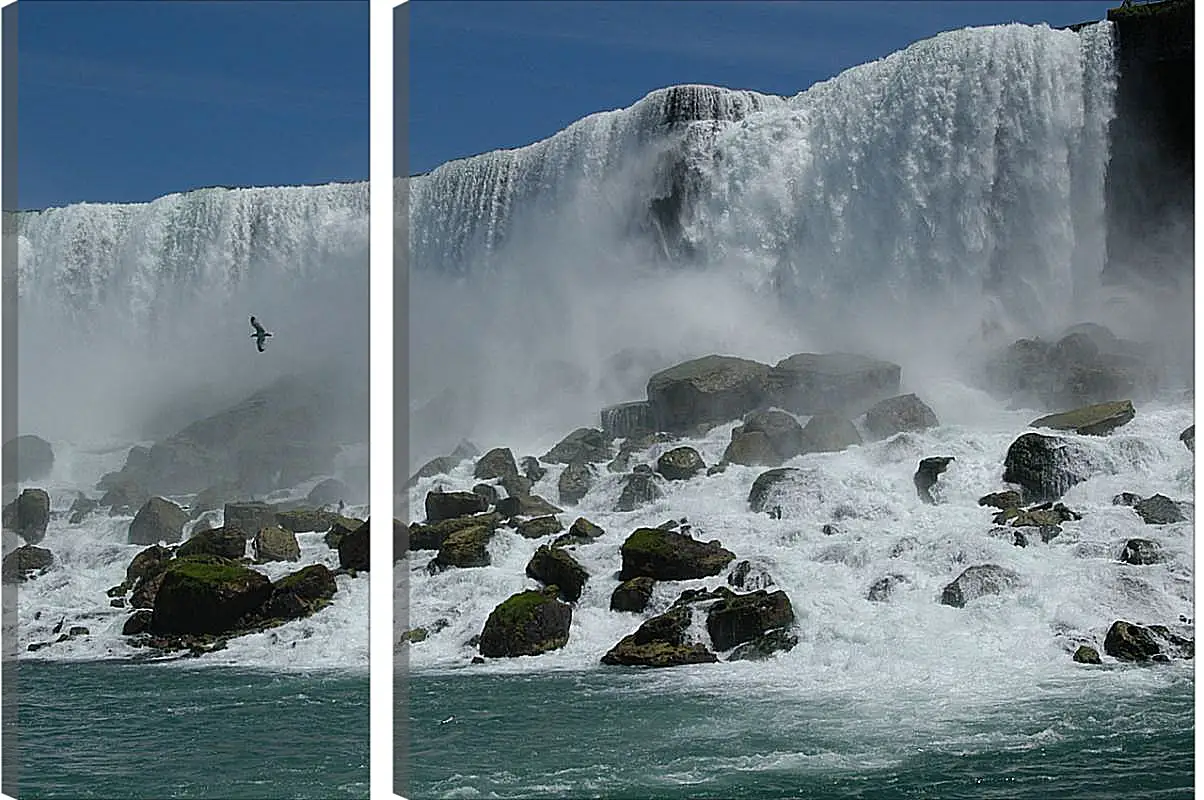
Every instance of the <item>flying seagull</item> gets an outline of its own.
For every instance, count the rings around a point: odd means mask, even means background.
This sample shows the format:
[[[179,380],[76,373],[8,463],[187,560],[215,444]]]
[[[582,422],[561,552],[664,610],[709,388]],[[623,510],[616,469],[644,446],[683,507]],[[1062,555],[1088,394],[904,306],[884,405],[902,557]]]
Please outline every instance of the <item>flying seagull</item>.
[[[265,348],[265,342],[266,338],[274,335],[266,331],[254,316],[250,316],[250,322],[255,332],[251,334],[251,338],[255,338],[258,351],[263,352]]]

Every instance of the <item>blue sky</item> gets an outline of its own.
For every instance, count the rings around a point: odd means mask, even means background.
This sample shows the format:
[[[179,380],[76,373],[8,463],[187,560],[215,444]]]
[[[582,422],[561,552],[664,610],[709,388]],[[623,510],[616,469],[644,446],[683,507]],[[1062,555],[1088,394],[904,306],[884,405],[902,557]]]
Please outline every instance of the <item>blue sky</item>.
[[[448,160],[494,149],[521,146],[548,136],[589,113],[628,106],[653,89],[679,83],[706,83],[790,96],[851,66],[875,60],[943,30],[1010,22],[1047,23],[1055,27],[1102,18],[1116,2],[812,2],[543,2],[496,2],[492,0],[410,0],[409,7],[409,173],[418,174]]]
[[[172,192],[213,185],[276,185],[367,179],[369,143],[369,3],[350,0],[331,2],[54,2],[22,0],[18,12],[18,204],[26,210],[83,201],[145,201]]]

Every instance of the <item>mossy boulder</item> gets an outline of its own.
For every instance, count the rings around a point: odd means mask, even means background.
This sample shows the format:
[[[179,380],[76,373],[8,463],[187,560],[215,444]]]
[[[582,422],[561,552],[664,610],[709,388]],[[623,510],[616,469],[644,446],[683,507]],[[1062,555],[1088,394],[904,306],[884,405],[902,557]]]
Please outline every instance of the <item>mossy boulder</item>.
[[[0,579],[3,583],[10,584],[18,583],[28,579],[31,575],[45,571],[54,563],[54,557],[50,550],[27,544],[13,550],[4,557],[0,569]]]
[[[579,461],[568,465],[561,474],[558,480],[558,490],[560,502],[571,505],[577,504],[589,491],[593,484],[593,473],[588,463]]]
[[[1105,435],[1126,424],[1134,418],[1135,412],[1132,402],[1128,400],[1084,406],[1074,410],[1043,416],[1030,423],[1030,427],[1069,431],[1083,435]]]
[[[994,564],[986,564],[968,567],[952,582],[943,589],[940,603],[962,609],[968,602],[983,596],[1001,594],[1016,588],[1021,584],[1021,577],[1013,571]]]
[[[4,443],[0,457],[3,465],[3,473],[6,481],[10,483],[20,483],[44,478],[51,472],[55,459],[53,449],[49,442],[35,435],[20,435]]]
[[[242,618],[259,608],[271,595],[272,583],[266,576],[232,560],[210,555],[198,555],[174,559],[167,567],[155,598],[150,630],[155,633],[172,634],[222,633],[235,629]]]
[[[1174,658],[1194,658],[1194,640],[1174,634],[1167,627],[1158,625],[1144,626],[1117,619],[1110,627],[1105,638],[1104,649],[1107,654],[1121,661],[1141,663],[1156,661],[1164,662]]]
[[[706,469],[706,465],[701,456],[693,447],[683,446],[668,450],[657,459],[656,471],[666,479],[671,481],[682,480],[687,480],[702,472]]]
[[[570,527],[568,531],[553,541],[552,545],[556,547],[578,545],[591,543],[605,534],[604,530],[583,517],[578,517]]]
[[[836,353],[821,354],[799,353],[784,359],[772,368],[768,376],[768,382],[773,402],[780,407],[797,414],[812,415],[826,411],[848,413],[862,410],[878,400],[897,393],[902,370],[899,365],[854,354]]]
[[[541,591],[529,590],[513,595],[495,608],[490,614],[480,635],[479,652],[485,657],[511,657],[540,654],[563,647],[567,644],[572,617],[572,606],[557,600],[555,586]]]
[[[345,570],[370,571],[370,520],[366,520],[353,531],[342,537],[338,544],[338,548],[340,568]]]
[[[710,355],[676,365],[653,375],[647,385],[647,394],[655,429],[677,433],[686,433],[703,424],[721,423],[740,418],[746,413],[763,405],[768,398],[769,366],[750,360],[722,355]]]
[[[324,564],[314,564],[283,577],[272,584],[270,596],[258,612],[258,616],[264,619],[295,619],[308,616],[329,604],[337,590],[337,586],[334,575]]]
[[[468,568],[488,566],[491,562],[488,545],[494,534],[494,529],[483,525],[460,529],[448,535],[444,540],[430,566],[432,572],[453,567]]]
[[[725,549],[716,542],[701,542],[688,535],[656,528],[640,528],[631,534],[621,547],[622,567],[619,578],[623,580],[639,576],[646,576],[659,580],[688,580],[718,575],[735,558],[735,554]]]
[[[938,426],[939,421],[934,411],[915,394],[906,394],[888,398],[877,403],[866,412],[864,419],[865,428],[874,438],[883,439],[905,431],[920,431]]]
[[[173,556],[172,551],[168,548],[153,544],[136,554],[128,566],[126,572],[126,584],[131,587],[135,585],[140,581],[161,572],[167,565]]]
[[[239,559],[245,555],[246,547],[246,542],[241,531],[221,528],[203,530],[195,534],[178,547],[176,553],[179,557],[208,554],[233,559]]]
[[[408,546],[410,550],[437,550],[451,533],[468,528],[484,526],[494,531],[501,523],[502,515],[496,512],[455,518],[432,524],[415,523],[409,526],[408,537]]]
[[[162,542],[173,543],[179,541],[185,524],[189,521],[187,513],[179,506],[161,497],[151,497],[141,508],[129,526],[128,535],[128,543],[146,545]]]
[[[525,538],[532,539],[538,539],[547,536],[557,534],[564,530],[563,525],[555,515],[546,515],[521,522],[516,527],[516,531]]]
[[[847,418],[832,412],[820,412],[811,417],[802,430],[802,453],[815,453],[838,452],[862,443],[861,437],[853,423]]]
[[[1098,651],[1094,648],[1087,645],[1080,645],[1075,651],[1072,657],[1076,663],[1093,664],[1097,665],[1102,663]]]
[[[434,523],[446,520],[475,514],[486,511],[488,507],[487,501],[479,495],[469,492],[456,491],[450,492],[436,490],[427,493],[425,500],[425,512],[428,523]]]
[[[44,539],[50,517],[50,498],[45,490],[37,488],[24,489],[18,496],[2,509],[3,527],[16,533],[29,544],[38,544]]]
[[[322,532],[329,531],[335,521],[340,516],[336,513],[313,509],[299,508],[276,512],[276,526],[293,533]]]
[[[781,590],[770,593],[763,589],[745,594],[726,594],[707,609],[706,625],[715,650],[721,652],[762,637],[770,630],[788,627],[794,624],[795,616],[789,598]]]
[[[655,583],[653,578],[645,576],[639,576],[622,582],[611,595],[610,606],[611,611],[642,613],[645,609],[651,598]]]
[[[715,663],[719,659],[701,642],[689,641],[688,635],[692,614],[690,607],[682,605],[671,608],[665,613],[647,620],[632,634],[625,637],[601,658],[602,663],[608,665],[640,666],[661,668],[688,664]]]
[[[301,556],[300,547],[295,533],[280,526],[273,526],[259,531],[255,536],[252,543],[256,561],[262,563],[277,561],[299,561]]]
[[[553,464],[595,463],[608,461],[611,457],[610,440],[602,430],[591,428],[578,428],[568,435],[541,458],[542,462]]]
[[[260,530],[277,524],[277,509],[267,503],[247,502],[245,503],[226,503],[223,512],[223,526],[231,530],[237,530],[241,532],[244,539],[250,539]]]
[[[526,567],[526,575],[548,586],[555,586],[559,588],[561,598],[570,602],[576,602],[580,597],[584,586],[589,577],[588,572],[567,552],[560,548],[543,545],[534,554]]]

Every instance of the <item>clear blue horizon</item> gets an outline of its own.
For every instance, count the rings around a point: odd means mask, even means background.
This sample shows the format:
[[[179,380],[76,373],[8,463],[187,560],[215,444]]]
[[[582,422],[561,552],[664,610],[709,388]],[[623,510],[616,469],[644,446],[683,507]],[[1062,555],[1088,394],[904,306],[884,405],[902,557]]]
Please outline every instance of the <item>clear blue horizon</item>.
[[[361,0],[318,2],[26,2],[19,5],[17,31],[17,201],[20,209],[36,209],[82,202],[145,202],[167,194],[212,186],[271,186],[367,180],[369,165],[369,4]]]
[[[396,46],[398,57],[408,56],[409,75],[398,69],[397,81],[408,81],[408,163],[397,165],[397,174],[421,174],[447,161],[493,150],[520,147],[545,138],[592,113],[629,106],[651,91],[675,84],[702,83],[790,96],[857,65],[873,61],[948,29],[1017,22],[1058,27],[1105,18],[1106,10],[1121,3],[1092,0],[1069,2],[721,2],[627,1],[534,2],[519,0],[411,0],[409,4],[409,50]]]

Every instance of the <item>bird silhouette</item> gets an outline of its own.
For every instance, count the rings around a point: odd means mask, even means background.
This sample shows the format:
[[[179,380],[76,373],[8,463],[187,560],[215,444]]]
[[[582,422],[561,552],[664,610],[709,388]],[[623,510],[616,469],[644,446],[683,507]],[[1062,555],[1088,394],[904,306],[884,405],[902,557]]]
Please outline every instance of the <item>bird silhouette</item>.
[[[250,323],[255,332],[251,334],[251,338],[255,338],[258,351],[264,353],[266,337],[270,337],[274,334],[266,331],[261,324],[257,321],[256,317],[252,315],[250,318]]]

